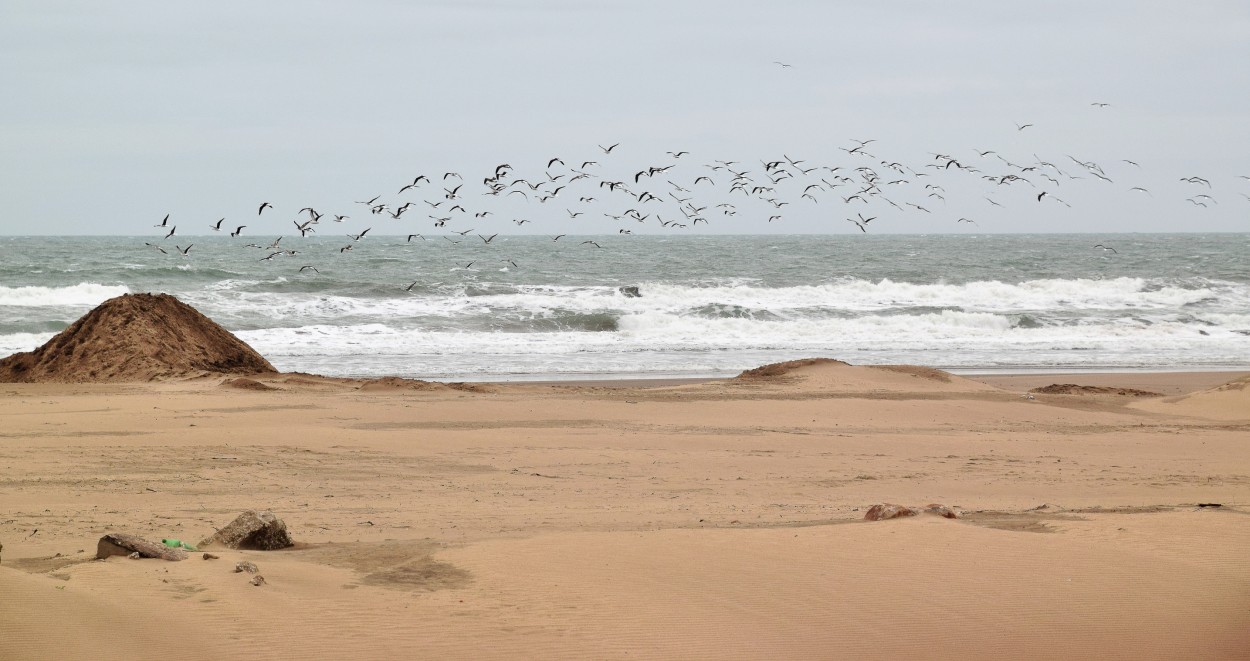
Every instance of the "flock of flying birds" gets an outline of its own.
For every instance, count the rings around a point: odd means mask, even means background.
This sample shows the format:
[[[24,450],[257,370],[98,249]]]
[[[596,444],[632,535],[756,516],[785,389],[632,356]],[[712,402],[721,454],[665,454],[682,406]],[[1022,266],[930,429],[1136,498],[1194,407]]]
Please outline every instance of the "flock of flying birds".
[[[680,149],[632,166],[621,157],[620,143],[598,145],[590,157],[566,158],[554,156],[523,169],[503,162],[476,176],[466,177],[455,171],[422,173],[356,202],[348,209],[323,212],[310,206],[287,210],[262,201],[251,224],[227,223],[225,217],[207,225],[212,232],[224,232],[254,252],[258,261],[284,260],[302,253],[281,235],[269,242],[251,242],[252,228],[284,213],[289,235],[329,234],[328,227],[365,226],[357,232],[347,232],[336,253],[344,256],[368,241],[392,241],[406,232],[406,241],[471,242],[503,251],[495,241],[506,218],[515,228],[558,220],[587,228],[577,233],[629,235],[641,227],[695,231],[728,216],[744,216],[768,224],[783,223],[789,212],[806,206],[834,224],[864,233],[902,215],[920,215],[941,222],[979,226],[976,215],[992,215],[997,208],[1020,204],[1072,206],[1064,199],[1067,190],[1080,186],[1103,186],[1127,195],[1157,197],[1153,191],[1134,183],[1143,167],[1129,158],[1100,163],[1066,153],[1046,160],[1033,153],[1023,158],[985,149],[930,154],[927,161],[909,164],[881,156],[876,139],[850,139],[841,147],[838,162],[816,161],[784,154],[758,161],[702,160]],[[1159,195],[1180,195],[1196,208],[1217,205],[1216,190],[1208,178],[1189,174]],[[180,245],[177,225],[168,214],[158,225],[164,237],[145,245],[163,253],[190,257],[194,244]],[[949,212],[948,186],[956,189],[964,216]],[[571,242],[581,249],[604,249],[594,238]],[[488,258],[515,268],[518,264],[502,252]],[[302,264],[300,273],[320,273],[315,264]],[[1115,254],[1115,247],[1095,243],[1094,248]],[[1034,124],[1015,124],[1016,133],[1031,129]],[[470,269],[484,258],[479,258],[455,268]],[[569,234],[547,235],[556,243]]]

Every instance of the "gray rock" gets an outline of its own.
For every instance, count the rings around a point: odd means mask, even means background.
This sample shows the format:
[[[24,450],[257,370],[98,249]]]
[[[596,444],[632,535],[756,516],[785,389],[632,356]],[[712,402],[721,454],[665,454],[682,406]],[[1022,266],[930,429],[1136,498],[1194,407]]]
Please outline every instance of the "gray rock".
[[[895,518],[915,516],[919,513],[915,509],[900,505],[885,503],[880,503],[872,506],[865,514],[865,520],[874,521],[885,520]]]
[[[950,519],[956,519],[960,518],[958,513],[952,507],[942,504],[932,503],[925,506],[924,513],[939,516]]]
[[[284,522],[271,512],[260,512],[248,510],[210,537],[200,542],[201,546],[219,545],[233,549],[277,550],[295,545]]]

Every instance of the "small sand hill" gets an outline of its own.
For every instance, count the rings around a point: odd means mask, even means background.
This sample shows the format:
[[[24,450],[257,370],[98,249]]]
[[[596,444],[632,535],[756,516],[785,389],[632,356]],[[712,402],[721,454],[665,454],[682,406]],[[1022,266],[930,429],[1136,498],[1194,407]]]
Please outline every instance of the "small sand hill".
[[[814,391],[840,393],[868,393],[878,395],[898,393],[978,393],[1001,392],[999,389],[933,368],[907,365],[855,366],[841,361],[823,358],[812,358],[767,365],[744,372],[729,382],[734,384],[749,385],[781,385]]]
[[[15,354],[0,361],[0,382],[131,382],[214,374],[252,374],[277,372],[273,366],[246,344],[192,307],[167,294],[127,294],[104,302],[33,352]]]
[[[1054,384],[1030,389],[1029,393],[1046,394],[1073,395],[1108,395],[1124,397],[1162,397],[1161,393],[1139,389],[1122,387],[1091,386],[1067,383],[1065,384]]]
[[[1225,420],[1250,420],[1250,377],[1242,377],[1216,387],[1177,397],[1172,397],[1136,403],[1131,407],[1151,412]]]
[[[431,391],[446,391],[450,390],[482,393],[495,392],[495,388],[486,384],[455,382],[449,383],[435,382],[397,377],[383,377],[360,381],[359,390],[363,392]]]

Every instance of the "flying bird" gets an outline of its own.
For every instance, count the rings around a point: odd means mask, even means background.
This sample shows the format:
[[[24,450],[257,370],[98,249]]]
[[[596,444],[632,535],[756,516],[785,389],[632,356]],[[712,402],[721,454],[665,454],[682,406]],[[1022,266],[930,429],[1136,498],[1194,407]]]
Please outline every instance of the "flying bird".
[[[262,213],[265,208],[272,208],[271,204],[267,202],[264,202],[259,206],[258,211],[258,216]]]
[[[226,219],[222,218],[215,223],[210,225],[210,228],[214,231],[220,231],[222,222]]]

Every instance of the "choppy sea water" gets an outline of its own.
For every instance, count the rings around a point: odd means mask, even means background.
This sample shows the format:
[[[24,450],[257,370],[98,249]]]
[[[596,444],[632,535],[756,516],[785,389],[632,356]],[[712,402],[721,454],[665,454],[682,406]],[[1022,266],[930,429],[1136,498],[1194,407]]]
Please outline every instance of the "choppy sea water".
[[[821,355],[859,364],[915,363],[960,371],[1250,369],[1250,234],[1088,235],[783,236],[589,237],[499,236],[488,243],[473,234],[425,239],[368,235],[342,253],[344,239],[283,238],[278,247],[297,251],[263,260],[274,237],[178,237],[194,244],[186,255],[152,237],[0,237],[0,356],[35,348],[102,301],[127,292],[167,292],[188,302],[249,343],[281,370],[349,376],[387,375],[464,380],[725,376],[769,362]],[[623,294],[621,287],[637,287],[640,297]],[[166,255],[144,243],[160,243]]]

